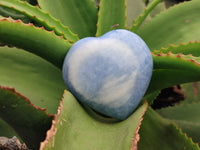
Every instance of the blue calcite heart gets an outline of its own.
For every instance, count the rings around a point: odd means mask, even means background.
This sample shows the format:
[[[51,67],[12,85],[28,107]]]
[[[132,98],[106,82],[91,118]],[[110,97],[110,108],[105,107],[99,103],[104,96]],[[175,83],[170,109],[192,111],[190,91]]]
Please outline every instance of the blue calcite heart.
[[[153,62],[151,52],[143,40],[137,35],[129,31],[122,29],[117,29],[109,32],[100,37],[88,37],[80,40],[73,45],[66,56],[63,65],[63,76],[67,86],[72,94],[81,102],[89,106],[95,110],[105,115],[122,120],[126,119],[136,108],[140,102],[149,84],[151,78],[153,67]]]

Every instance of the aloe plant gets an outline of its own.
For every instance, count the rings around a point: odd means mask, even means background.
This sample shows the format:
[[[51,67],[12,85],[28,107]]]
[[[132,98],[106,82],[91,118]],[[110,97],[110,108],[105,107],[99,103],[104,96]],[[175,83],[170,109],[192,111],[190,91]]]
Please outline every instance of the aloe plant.
[[[150,1],[145,8],[145,3],[141,0],[134,1],[128,0],[101,0],[99,5],[97,1],[89,0],[30,0],[26,2],[18,0],[0,0],[0,61],[0,136],[10,137],[16,136],[22,141],[31,149],[35,149],[46,150],[50,149],[63,150],[74,150],[78,149],[87,150],[92,149],[109,150],[113,149],[118,150],[131,150],[182,149],[199,149],[200,135],[199,108],[200,102],[194,96],[190,96],[191,85],[183,85],[188,93],[187,99],[183,102],[173,107],[169,107],[158,110],[151,109],[151,105],[162,89],[179,84],[190,82],[196,82],[200,80],[200,44],[199,40],[200,28],[200,0],[194,0],[178,4],[168,9],[168,4],[159,0]],[[77,100],[67,89],[62,77],[62,66],[65,57],[72,45],[81,39],[87,37],[97,37],[115,29],[126,29],[138,34],[146,43],[149,47],[152,53],[154,68],[150,84],[141,103],[133,113],[126,120],[121,121],[103,116]]]

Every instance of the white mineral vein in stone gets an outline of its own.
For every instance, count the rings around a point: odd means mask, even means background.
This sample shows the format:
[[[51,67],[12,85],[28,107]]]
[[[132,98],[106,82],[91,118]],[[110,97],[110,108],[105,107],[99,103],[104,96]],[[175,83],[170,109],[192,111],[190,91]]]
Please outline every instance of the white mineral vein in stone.
[[[109,58],[107,59],[113,59],[113,61],[118,61],[114,59],[118,59],[122,63],[118,63],[119,67],[124,67],[124,64],[132,64],[136,67],[138,63],[137,57],[133,55],[133,54],[132,50],[128,46],[116,39],[100,39],[96,38],[91,41],[86,41],[90,43],[85,43],[81,46],[83,47],[78,47],[79,50],[75,51],[74,52],[70,57],[68,61],[69,63],[69,79],[74,87],[76,87],[77,92],[81,93],[84,97],[90,100],[91,100],[91,95],[81,90],[84,90],[81,85],[81,79],[79,79],[79,71],[80,67],[84,64],[84,61],[91,57],[93,54],[97,54],[98,53],[101,55],[107,53],[108,53],[108,54],[104,56]],[[128,75],[125,74],[120,77],[116,77],[114,73],[106,77],[102,82],[104,83],[102,87],[100,89],[95,96],[95,100],[97,103],[100,102],[104,104],[110,103],[116,101],[118,101],[111,107],[118,107],[128,101],[131,95],[131,91],[134,85],[136,77],[137,72],[137,68],[130,74]],[[114,53],[115,54],[114,56],[110,55],[108,55],[109,53],[113,54]],[[112,50],[107,48],[112,47]],[[116,50],[117,48],[117,52],[114,52]]]

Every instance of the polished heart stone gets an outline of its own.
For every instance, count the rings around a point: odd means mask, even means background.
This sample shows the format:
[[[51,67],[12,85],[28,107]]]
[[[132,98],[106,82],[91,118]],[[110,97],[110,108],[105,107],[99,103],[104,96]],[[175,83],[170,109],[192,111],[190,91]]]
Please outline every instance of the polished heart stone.
[[[95,110],[107,116],[122,120],[126,119],[137,107],[141,100],[149,84],[151,78],[153,67],[153,62],[151,52],[143,40],[137,35],[129,31],[122,29],[118,29],[109,32],[100,37],[88,37],[80,40],[72,46],[65,58],[63,66],[63,77],[70,92],[81,102],[89,106]]]

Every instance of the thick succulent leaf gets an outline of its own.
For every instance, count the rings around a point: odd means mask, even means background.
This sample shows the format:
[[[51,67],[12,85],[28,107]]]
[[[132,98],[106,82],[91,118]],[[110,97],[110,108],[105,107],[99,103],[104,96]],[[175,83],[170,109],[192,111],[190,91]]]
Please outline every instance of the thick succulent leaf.
[[[161,13],[161,12],[166,10],[166,4],[165,0],[162,0],[156,7],[152,9],[152,10],[149,14],[150,17],[152,18]],[[153,2],[155,0],[149,0],[149,3]]]
[[[13,87],[19,92],[30,99],[33,104],[37,106],[42,108],[46,108],[48,112],[52,114],[56,114],[64,89],[66,89],[66,86],[62,78],[62,74],[61,70],[56,67],[48,62],[37,56],[25,51],[16,48],[0,47],[0,86],[4,86]]]
[[[50,13],[50,14],[58,19],[60,19],[63,24],[70,27],[70,28],[74,33],[78,34],[80,38],[92,36],[94,36],[96,32],[97,14],[97,9],[93,0],[55,0],[38,0],[40,6],[43,10],[51,12]]]
[[[143,97],[141,103],[140,101],[141,104],[145,102],[146,101],[147,101],[149,105],[153,104],[153,102],[157,97],[160,93],[160,91],[155,91],[147,94]]]
[[[200,40],[199,36],[200,32],[200,27],[199,29],[200,21],[199,19],[200,15],[200,1],[198,0],[191,0],[193,1],[186,2],[176,5],[173,7],[155,17],[150,21],[143,26],[138,32],[138,33],[145,41],[151,50],[159,49],[163,46],[166,47],[170,45],[168,44],[178,44],[182,42],[186,43],[190,41]]]
[[[126,26],[126,9],[125,4],[126,6],[126,1],[124,0],[114,0],[116,1],[110,0],[101,0],[100,3],[100,7],[98,15],[97,31],[96,36],[100,36],[111,30],[116,29],[124,29]]]
[[[166,48],[162,48],[159,50],[154,50],[153,52],[154,54],[158,54],[162,52],[166,54],[166,53],[170,52],[175,53],[181,53],[186,55],[191,54],[194,56],[200,56],[200,41],[194,41],[196,42],[182,43],[178,44],[180,45],[176,45],[170,44],[170,46]]]
[[[23,0],[21,1],[26,1],[32,5],[37,5],[38,4],[37,0]]]
[[[31,20],[22,14],[18,12],[15,11],[15,10],[8,8],[2,7],[0,4],[0,15],[6,17],[12,17],[14,19],[18,19],[22,20],[22,21],[27,23],[31,21]]]
[[[150,3],[147,7],[147,8],[144,9],[144,10],[134,22],[133,25],[130,30],[133,32],[137,33],[137,31],[146,18],[153,9],[154,8],[163,0],[154,0],[154,1]]]
[[[8,125],[5,121],[0,118],[0,137],[5,137],[12,138],[13,136],[17,136],[18,138],[17,134],[13,129],[13,128]]]
[[[61,68],[62,68],[63,61],[67,52],[71,46],[71,44],[67,41],[60,37],[59,37],[52,32],[47,31],[42,28],[37,28],[35,27],[31,24],[27,24],[27,25],[23,23],[19,20],[15,21],[10,21],[7,19],[1,19],[0,22],[0,42],[2,42],[5,44],[10,44],[17,47],[27,50],[40,56],[47,60],[53,64]]]
[[[194,83],[190,83],[182,84],[181,86],[181,90],[186,94],[186,98],[185,100],[180,103],[182,104],[190,104],[196,102],[200,102],[200,93],[199,89],[200,85],[200,82],[192,82]]]
[[[8,8],[19,13],[21,13],[21,15],[25,16],[30,19],[35,21],[38,25],[39,24],[46,28],[44,29],[50,30],[54,30],[57,35],[62,36],[66,39],[68,39],[73,42],[78,40],[78,36],[74,34],[70,31],[68,27],[66,27],[58,20],[57,20],[54,18],[48,13],[46,13],[37,7],[35,7],[27,3],[17,0],[8,0],[10,1],[5,0],[1,0],[0,2],[0,6],[4,8]],[[13,16],[12,14],[11,18]]]
[[[156,111],[170,122],[174,122],[183,130],[181,131],[186,132],[189,137],[192,137],[193,141],[196,142],[200,143],[200,121],[199,117],[200,113],[200,105],[199,101],[198,103],[189,104],[185,105],[179,105],[172,107],[164,108]]]
[[[148,94],[155,91],[175,85],[188,82],[199,81],[200,79],[200,57],[196,57],[189,55],[175,54],[169,53],[165,54],[161,53],[162,54],[154,55],[153,53],[154,68],[153,73],[149,87],[146,93],[147,94]]]
[[[46,131],[50,128],[52,120],[52,116],[48,115],[44,110],[37,107],[32,104],[28,99],[17,92],[12,88],[10,88],[0,87],[0,117],[10,125],[18,134],[27,145],[30,149],[38,149],[39,147],[40,142],[44,139],[46,135]]]
[[[143,0],[126,0],[127,2],[127,26],[129,27],[133,24],[133,20],[137,18],[144,9],[145,8],[145,4]]]
[[[198,145],[198,144],[193,143],[193,141],[189,138],[179,129],[173,124],[170,121],[166,120],[159,115],[153,110],[149,107],[147,111],[144,116],[144,118],[140,127],[139,133],[140,135],[140,139],[138,145],[138,150],[161,150],[159,149],[166,150],[185,150],[183,149],[192,150],[198,150],[200,149]],[[174,111],[173,116],[175,113]]]
[[[51,129],[47,133],[47,137],[45,141],[41,145],[40,150],[46,149],[65,150],[67,146],[67,150],[77,150],[81,149],[82,150],[96,149],[111,150],[109,149],[118,150],[129,150],[136,145],[131,143],[137,142],[137,138],[138,134],[136,130],[147,108],[147,103],[138,108],[128,119],[121,122],[117,122],[114,120],[102,117],[93,112],[87,112],[73,96],[67,91],[65,91],[64,98],[58,111],[58,114],[53,122]]]

